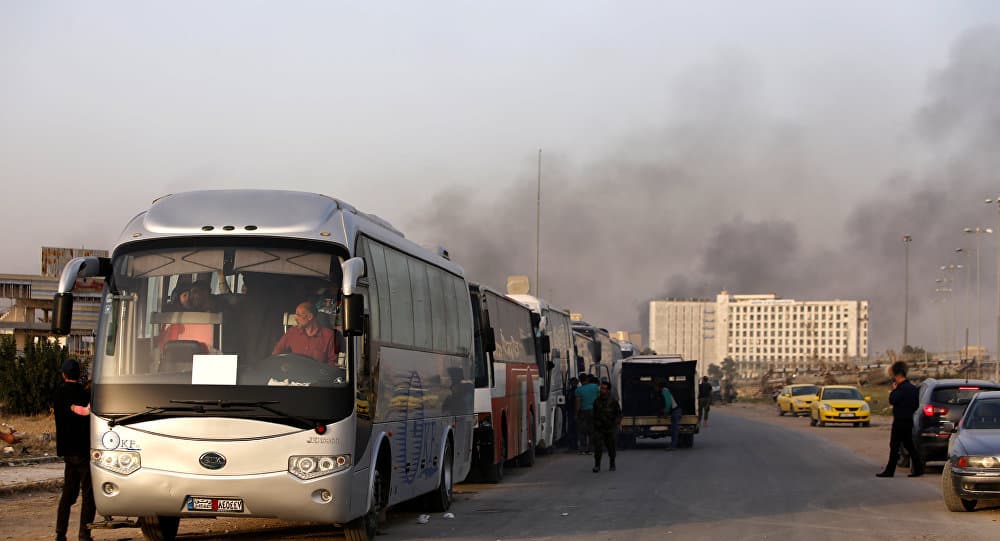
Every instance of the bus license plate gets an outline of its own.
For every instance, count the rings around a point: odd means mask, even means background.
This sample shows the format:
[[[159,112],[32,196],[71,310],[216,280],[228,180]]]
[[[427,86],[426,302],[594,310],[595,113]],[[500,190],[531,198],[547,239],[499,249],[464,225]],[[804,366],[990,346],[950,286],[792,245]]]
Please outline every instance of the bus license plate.
[[[187,501],[186,507],[188,511],[199,511],[241,513],[244,511],[243,503],[242,499],[234,498],[216,498],[194,497],[189,497]]]
[[[842,413],[841,412],[840,417],[848,418],[852,418],[856,416],[855,415],[854,413]]]

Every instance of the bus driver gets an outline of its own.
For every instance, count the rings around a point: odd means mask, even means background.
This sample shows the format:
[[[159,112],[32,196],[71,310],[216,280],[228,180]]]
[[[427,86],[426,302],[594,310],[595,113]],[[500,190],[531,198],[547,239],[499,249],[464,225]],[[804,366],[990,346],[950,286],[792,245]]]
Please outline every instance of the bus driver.
[[[316,315],[316,310],[313,304],[308,302],[302,302],[296,308],[296,317],[297,325],[288,329],[282,338],[277,343],[271,354],[292,353],[309,357],[321,363],[332,365],[336,365],[338,358],[337,339],[336,334],[333,330],[319,325]]]

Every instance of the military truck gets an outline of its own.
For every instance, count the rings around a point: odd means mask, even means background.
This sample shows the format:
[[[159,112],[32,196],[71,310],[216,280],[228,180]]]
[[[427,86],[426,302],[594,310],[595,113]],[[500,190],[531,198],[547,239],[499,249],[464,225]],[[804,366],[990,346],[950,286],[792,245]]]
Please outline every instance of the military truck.
[[[623,419],[619,435],[619,444],[626,448],[635,447],[638,438],[670,438],[671,416],[665,415],[662,395],[657,388],[660,381],[665,384],[683,411],[679,432],[678,447],[692,447],[695,435],[701,430],[697,412],[697,360],[684,360],[680,355],[641,355],[615,361],[612,372],[612,386],[621,403]]]

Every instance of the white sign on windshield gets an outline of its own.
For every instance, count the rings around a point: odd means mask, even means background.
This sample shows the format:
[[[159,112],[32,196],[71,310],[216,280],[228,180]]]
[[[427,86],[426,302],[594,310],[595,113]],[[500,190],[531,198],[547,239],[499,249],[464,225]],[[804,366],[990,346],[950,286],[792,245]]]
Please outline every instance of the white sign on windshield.
[[[192,379],[192,385],[236,385],[237,379],[237,355],[213,355],[197,354],[193,356]]]

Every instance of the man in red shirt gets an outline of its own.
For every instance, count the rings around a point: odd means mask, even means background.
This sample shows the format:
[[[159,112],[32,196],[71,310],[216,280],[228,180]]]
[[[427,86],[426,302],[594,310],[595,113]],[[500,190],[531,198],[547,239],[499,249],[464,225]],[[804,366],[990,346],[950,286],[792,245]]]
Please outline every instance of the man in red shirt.
[[[296,314],[297,326],[288,329],[273,350],[272,354],[293,353],[309,357],[319,362],[332,365],[337,364],[337,340],[335,332],[330,329],[319,325],[316,319],[315,307],[306,301],[296,306]]]

